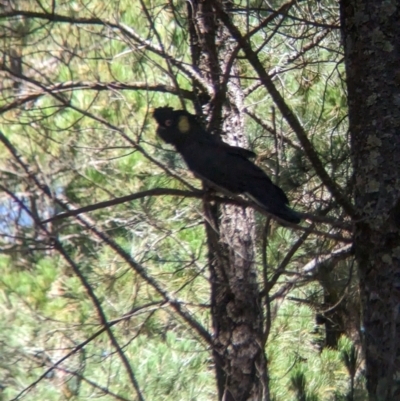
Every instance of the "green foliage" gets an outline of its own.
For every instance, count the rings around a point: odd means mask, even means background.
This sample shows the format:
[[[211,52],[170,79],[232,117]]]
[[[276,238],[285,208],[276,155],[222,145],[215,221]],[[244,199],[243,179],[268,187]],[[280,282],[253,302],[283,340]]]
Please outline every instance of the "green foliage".
[[[285,301],[280,306],[273,307],[277,312],[270,336],[270,340],[267,349],[272,382],[271,389],[275,399],[292,401],[303,400],[335,400],[335,394],[346,394],[348,387],[348,373],[342,362],[339,351],[326,348],[321,352],[315,343],[317,334],[314,329],[314,315],[312,310],[307,306]],[[348,343],[348,340],[342,339],[341,343]]]
[[[5,71],[0,102],[0,121],[2,132],[17,151],[14,156],[3,142],[0,146],[1,183],[9,192],[2,191],[0,202],[0,311],[2,316],[0,345],[0,400],[12,400],[36,380],[40,381],[21,400],[98,399],[139,399],[119,349],[126,357],[145,400],[217,400],[212,350],[177,312],[178,305],[203,328],[212,334],[209,261],[202,199],[177,196],[149,196],[39,225],[55,213],[87,206],[155,188],[188,190],[188,184],[202,188],[171,147],[157,140],[150,108],[160,106],[182,107],[182,100],[193,113],[193,104],[178,89],[192,91],[198,72],[191,64],[186,2],[150,1],[85,1],[61,2],[29,0],[18,5],[17,9],[41,14],[51,10],[69,20],[21,16],[1,22],[4,66],[10,67],[11,47],[21,52],[23,79]],[[331,401],[349,396],[362,388],[358,351],[342,336],[337,349],[320,348],[325,335],[315,331],[314,317],[319,305],[324,302],[320,283],[315,281],[316,271],[304,272],[304,265],[344,245],[331,235],[350,237],[348,232],[324,222],[316,228],[333,235],[308,234],[270,222],[268,240],[264,242],[265,216],[257,215],[256,224],[257,278],[261,291],[276,274],[280,275],[268,295],[280,293],[271,304],[272,322],[266,349],[272,398],[278,400]],[[325,168],[348,195],[351,191],[345,96],[342,85],[343,69],[337,24],[337,5],[327,1],[297,3],[286,21],[281,14],[251,36],[251,43],[289,107],[302,123]],[[287,192],[294,208],[309,213],[326,210],[325,216],[344,222],[343,213],[319,178],[290,126],[262,85],[252,89],[255,71],[239,50],[238,69],[245,95],[243,110],[247,111],[245,130],[251,148],[258,154],[257,163]],[[239,1],[232,17],[239,28],[250,31],[271,15],[264,2],[252,1],[247,11]],[[346,282],[350,263],[343,261],[337,279]],[[278,271],[289,252],[304,236],[302,245]],[[100,309],[109,323],[115,342],[105,331]],[[66,359],[39,380],[46,371],[67,355]],[[13,32],[20,32],[24,25],[23,44]],[[171,298],[167,303],[160,294],[159,287]],[[282,2],[274,1],[269,6],[280,7]],[[305,302],[292,302],[286,295]],[[162,90],[155,85],[169,86]]]

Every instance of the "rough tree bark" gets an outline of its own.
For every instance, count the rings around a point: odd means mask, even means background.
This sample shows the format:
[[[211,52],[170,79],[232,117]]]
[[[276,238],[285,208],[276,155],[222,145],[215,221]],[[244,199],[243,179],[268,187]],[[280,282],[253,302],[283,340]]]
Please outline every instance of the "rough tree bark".
[[[259,291],[256,278],[255,257],[255,222],[253,210],[229,205],[211,205],[206,201],[205,206],[207,237],[208,237],[212,298],[212,315],[214,335],[214,351],[219,399],[227,401],[269,400],[268,378],[266,361],[263,345],[263,314],[259,299]],[[227,33],[216,19],[213,9],[214,0],[192,1],[189,6],[189,25],[193,62],[214,90],[214,97],[208,105],[203,105],[209,128],[217,134],[222,130],[225,134],[222,139],[237,146],[246,147],[247,143],[243,128],[243,116],[242,109],[243,95],[239,80],[231,79],[224,81],[224,74],[230,69],[230,75],[236,75],[235,66],[231,57],[236,47],[228,41]]]
[[[344,37],[352,153],[355,179],[355,201],[358,217],[355,227],[355,250],[359,268],[368,392],[370,401],[400,400],[399,374],[400,370],[400,203],[400,8],[398,0],[341,0],[342,26]]]

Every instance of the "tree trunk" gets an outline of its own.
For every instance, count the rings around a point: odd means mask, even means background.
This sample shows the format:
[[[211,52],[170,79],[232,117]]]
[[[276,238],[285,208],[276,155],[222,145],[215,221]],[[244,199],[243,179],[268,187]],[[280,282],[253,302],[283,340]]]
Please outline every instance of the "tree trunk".
[[[399,377],[400,371],[400,219],[400,76],[400,7],[398,1],[362,0],[342,0],[341,5],[341,14],[344,39],[347,76],[351,141],[355,181],[355,203],[358,215],[355,227],[355,249],[359,270],[363,319],[364,341],[369,399],[374,401],[383,400],[391,401],[400,399]]]
[[[259,293],[255,263],[255,222],[253,210],[229,205],[211,205],[205,201],[206,226],[209,248],[212,300],[212,316],[214,335],[214,351],[219,399],[226,401],[269,400],[266,360],[263,345],[263,312],[259,300]],[[235,65],[229,62],[231,55],[234,50],[226,39],[224,29],[217,23],[213,10],[213,1],[191,2],[189,13],[192,54],[195,58],[194,63],[214,90],[215,95],[210,104],[205,107],[210,130],[218,134],[222,129],[226,134],[222,139],[234,145],[246,148],[247,142],[243,129],[244,124],[242,110],[243,93],[239,81],[231,78],[224,83],[224,73],[230,68],[230,75],[236,75]]]

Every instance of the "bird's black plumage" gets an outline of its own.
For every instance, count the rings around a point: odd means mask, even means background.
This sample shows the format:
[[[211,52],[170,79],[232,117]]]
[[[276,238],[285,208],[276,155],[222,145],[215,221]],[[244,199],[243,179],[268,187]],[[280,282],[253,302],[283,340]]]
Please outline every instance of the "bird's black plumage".
[[[174,110],[169,107],[161,107],[154,110],[154,117],[158,124],[157,135],[166,142],[173,145],[182,156],[189,168],[200,178],[223,190],[236,194],[243,193],[248,196],[260,206],[270,213],[288,222],[297,223],[301,220],[299,214],[288,207],[288,199],[283,190],[274,184],[264,172],[249,159],[256,156],[253,152],[239,147],[232,146],[223,142],[205,130],[193,115],[183,110]]]

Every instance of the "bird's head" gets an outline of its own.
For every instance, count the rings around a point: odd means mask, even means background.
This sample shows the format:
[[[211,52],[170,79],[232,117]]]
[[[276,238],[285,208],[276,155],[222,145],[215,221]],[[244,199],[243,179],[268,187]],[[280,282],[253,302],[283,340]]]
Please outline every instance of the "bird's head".
[[[184,110],[175,110],[170,107],[162,107],[154,109],[153,116],[158,124],[157,133],[165,142],[176,145],[180,142],[185,141],[187,136],[196,124],[194,116]]]

